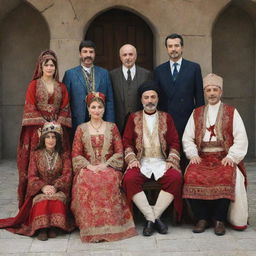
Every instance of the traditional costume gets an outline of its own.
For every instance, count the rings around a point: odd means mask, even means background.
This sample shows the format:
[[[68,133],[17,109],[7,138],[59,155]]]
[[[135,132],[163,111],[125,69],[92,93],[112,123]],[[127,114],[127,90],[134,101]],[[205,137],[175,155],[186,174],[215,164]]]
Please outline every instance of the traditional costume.
[[[7,228],[7,230],[11,232],[28,236],[34,235],[37,230],[53,227],[56,227],[68,232],[75,228],[69,213],[68,207],[70,199],[70,192],[72,176],[71,159],[69,150],[60,154],[56,151],[51,154],[44,148],[32,152],[31,155],[28,172],[28,181],[26,197],[23,205],[16,217],[0,220],[0,228]],[[42,135],[46,134],[50,132],[63,133],[60,125],[56,123],[46,123],[42,130]],[[48,195],[41,192],[42,188],[46,185],[53,185],[57,192],[52,195]]]
[[[197,164],[190,163],[186,171],[184,178],[183,198],[194,199],[190,201],[192,209],[198,220],[208,220],[212,218],[216,221],[224,222],[226,220],[228,209],[240,209],[236,213],[230,212],[232,216],[230,220],[232,225],[238,229],[242,229],[246,228],[248,215],[247,200],[245,187],[246,181],[246,172],[242,161],[247,152],[248,142],[244,124],[237,110],[234,108],[219,101],[219,102],[213,105],[209,104],[195,109],[188,122],[183,137],[183,147],[187,157],[190,159],[197,156],[201,157],[201,162]],[[209,74],[204,80],[204,89],[209,85],[214,85],[222,88],[222,78],[213,74]],[[224,166],[221,160],[226,157],[234,162],[234,166],[228,165]]]
[[[125,150],[125,160],[127,165],[135,161],[140,161],[141,168],[135,167],[126,170],[123,180],[123,186],[126,193],[128,201],[132,208],[132,200],[143,214],[148,222],[160,222],[160,217],[163,212],[174,199],[174,206],[180,219],[182,212],[182,204],[181,193],[182,177],[179,168],[179,138],[173,120],[170,115],[164,112],[156,111],[155,113],[149,114],[143,110],[131,114],[126,125],[123,137],[123,142]],[[152,178],[162,185],[162,189],[159,194],[157,201],[152,210],[143,191],[143,183]],[[153,90],[157,92],[157,88],[153,82],[146,82],[141,85],[139,91],[140,95],[149,90]],[[166,163],[172,163],[173,167],[166,170]],[[166,227],[159,233],[167,233],[167,227]],[[144,232],[144,235],[151,235],[151,232]]]
[[[104,134],[91,135],[89,132],[89,122],[79,125],[75,134],[73,145],[72,155],[73,169],[75,174],[72,191],[72,199],[71,208],[75,217],[76,223],[80,230],[80,239],[84,242],[115,241],[133,236],[137,234],[135,228],[132,216],[126,201],[125,197],[120,190],[120,186],[122,177],[123,157],[123,146],[117,126],[113,123],[105,122],[106,126]],[[96,165],[101,163],[106,163],[108,167],[97,172],[94,172],[86,167],[90,164]],[[104,100],[101,93],[96,93],[87,95],[87,106],[93,99],[94,95]]]
[[[35,149],[38,145],[39,140],[38,131],[46,122],[56,121],[62,125],[64,134],[63,137],[63,145],[65,150],[69,150],[70,146],[68,130],[71,126],[71,116],[69,104],[69,99],[67,90],[64,84],[60,83],[58,80],[58,69],[57,64],[54,77],[55,81],[53,94],[49,94],[43,80],[41,79],[42,75],[42,66],[45,61],[46,60],[50,59],[57,63],[56,55],[53,51],[48,50],[41,53],[39,57],[33,77],[33,79],[30,83],[27,90],[22,123],[22,128],[19,140],[17,152],[17,163],[19,174],[19,182],[18,191],[19,209],[23,204],[27,188],[27,178],[29,162],[31,151]]]

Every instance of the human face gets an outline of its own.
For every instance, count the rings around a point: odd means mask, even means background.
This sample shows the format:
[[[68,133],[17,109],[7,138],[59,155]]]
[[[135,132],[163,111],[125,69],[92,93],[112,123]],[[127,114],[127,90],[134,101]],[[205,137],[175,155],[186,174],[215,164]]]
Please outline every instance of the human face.
[[[129,69],[133,67],[137,58],[137,54],[136,49],[134,46],[128,44],[123,46],[120,49],[120,58],[122,63],[125,67]]]
[[[103,104],[99,102],[95,101],[91,102],[91,103],[88,108],[88,111],[91,117],[91,120],[98,120],[102,119],[104,112],[105,109],[104,108]]]
[[[94,48],[84,47],[83,47],[80,52],[80,57],[81,61],[84,66],[89,68],[90,67],[92,66],[95,58],[95,50]]]
[[[47,133],[45,139],[45,145],[46,149],[50,151],[54,151],[55,150],[56,142],[56,135],[54,133],[50,132],[51,133]]]
[[[145,111],[149,113],[154,113],[156,110],[158,102],[158,94],[153,90],[148,90],[150,91],[146,91],[142,94],[141,101]]]
[[[208,85],[204,90],[205,96],[207,100],[210,105],[214,105],[218,103],[219,102],[222,95],[222,89],[221,91],[220,87],[213,85]]]
[[[174,62],[178,61],[181,57],[182,56],[183,48],[181,45],[180,39],[178,38],[174,38],[176,39],[168,39],[166,43],[167,43],[167,51],[170,58],[170,60],[174,61]]]
[[[52,60],[47,60],[49,61],[45,61],[42,65],[43,76],[48,77],[53,77],[55,73],[56,68],[55,65]]]

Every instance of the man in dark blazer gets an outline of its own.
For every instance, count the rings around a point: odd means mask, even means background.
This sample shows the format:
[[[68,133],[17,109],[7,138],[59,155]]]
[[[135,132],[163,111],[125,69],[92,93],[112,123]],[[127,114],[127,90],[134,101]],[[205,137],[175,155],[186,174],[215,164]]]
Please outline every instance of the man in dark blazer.
[[[123,132],[126,120],[129,113],[135,112],[139,110],[141,106],[140,98],[137,92],[138,87],[144,82],[150,79],[151,75],[150,71],[149,71],[135,64],[137,58],[137,54],[136,49],[133,45],[125,44],[120,49],[120,57],[122,64],[122,66],[111,71],[110,74],[112,82],[113,87],[114,99],[116,110],[116,123],[121,133]]]
[[[69,93],[71,110],[72,114],[72,129],[74,134],[76,127],[80,124],[89,120],[88,110],[87,109],[85,99],[88,93],[92,91],[97,91],[103,93],[106,97],[105,113],[103,118],[107,121],[113,122],[115,121],[114,106],[113,94],[112,87],[108,71],[100,67],[93,64],[95,57],[95,44],[89,40],[85,40],[80,43],[79,48],[81,63],[82,64],[78,66],[66,71],[64,75],[63,82],[67,87]]]
[[[155,68],[154,73],[154,79],[158,84],[160,88],[160,96],[159,109],[169,113],[173,117],[177,131],[181,140],[186,124],[194,108],[204,105],[204,98],[202,78],[200,65],[182,58],[183,44],[183,39],[181,35],[175,34],[168,35],[165,40],[165,44],[170,60]]]

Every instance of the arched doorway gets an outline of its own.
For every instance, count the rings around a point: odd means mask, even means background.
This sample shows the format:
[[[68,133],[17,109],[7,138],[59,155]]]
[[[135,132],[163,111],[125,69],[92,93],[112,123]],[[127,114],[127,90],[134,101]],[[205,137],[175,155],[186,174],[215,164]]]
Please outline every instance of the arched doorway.
[[[224,79],[224,88],[223,101],[237,108],[245,124],[249,140],[249,148],[247,156],[250,158],[255,157],[255,27],[250,15],[237,6],[232,3],[219,17],[215,24],[213,31],[213,72],[221,75]]]
[[[0,116],[0,125],[1,135],[0,145],[2,153],[2,158],[12,158],[16,157],[18,137],[21,129],[21,121],[27,86],[30,81],[31,80],[37,58],[41,51],[49,47],[50,35],[48,27],[42,15],[36,10],[26,3],[21,3],[18,7],[11,11],[6,16],[0,24],[0,81],[0,105],[1,109]]]
[[[107,11],[96,17],[90,25],[84,39],[92,39],[96,44],[96,58],[95,63],[100,66],[110,70],[120,66],[119,50],[122,45],[126,43],[130,43],[136,47],[138,55],[137,64],[150,70],[153,70],[153,35],[150,28],[143,19],[131,12],[119,9],[112,9]]]

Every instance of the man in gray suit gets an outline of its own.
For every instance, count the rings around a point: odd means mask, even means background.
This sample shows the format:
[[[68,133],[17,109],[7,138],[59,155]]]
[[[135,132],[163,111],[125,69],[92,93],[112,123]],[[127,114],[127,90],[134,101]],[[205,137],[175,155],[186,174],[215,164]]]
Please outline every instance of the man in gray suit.
[[[111,71],[110,74],[112,82],[114,96],[114,100],[116,112],[116,123],[121,133],[123,132],[127,116],[131,113],[139,110],[141,105],[140,98],[138,95],[137,90],[140,85],[151,78],[151,72],[135,64],[137,57],[137,52],[135,46],[128,44],[124,44],[120,49],[120,57],[122,64],[122,66]]]

